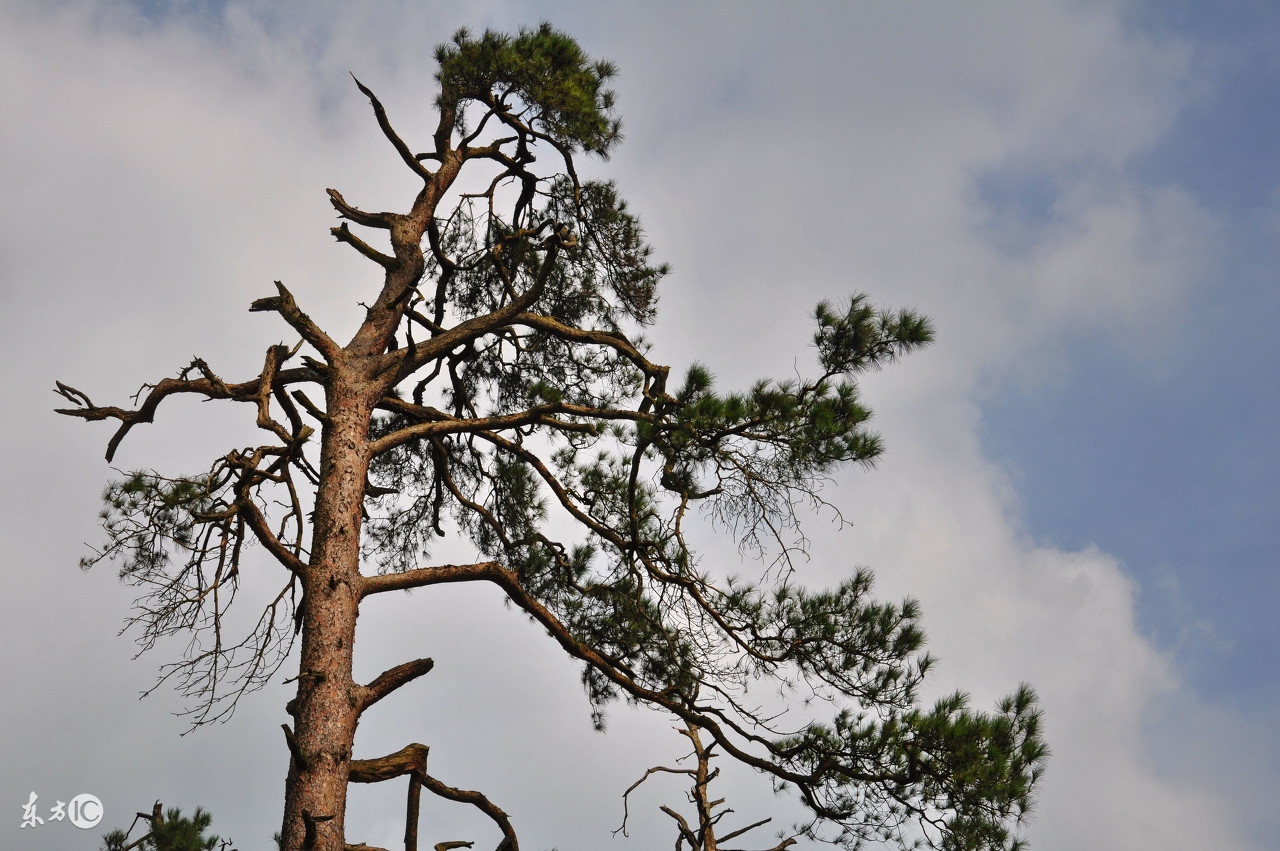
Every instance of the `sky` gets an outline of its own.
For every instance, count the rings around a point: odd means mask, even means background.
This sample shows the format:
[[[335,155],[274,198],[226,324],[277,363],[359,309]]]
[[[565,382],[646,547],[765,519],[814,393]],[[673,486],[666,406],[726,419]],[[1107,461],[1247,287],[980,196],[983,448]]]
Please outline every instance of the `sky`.
[[[615,178],[672,271],[662,290],[652,356],[677,371],[700,360],[729,388],[810,365],[813,305],[864,290],[879,304],[912,306],[933,317],[938,342],[862,382],[887,452],[876,469],[842,473],[827,494],[852,524],[812,520],[806,580],[819,587],[867,564],[885,598],[918,597],[936,666],[930,694],[964,688],[984,708],[1026,681],[1040,692],[1052,756],[1026,836],[1035,849],[1272,849],[1280,832],[1280,676],[1278,475],[1280,202],[1280,10],[1265,1],[846,3],[197,2],[0,2],[0,364],[7,401],[0,442],[7,487],[0,491],[0,672],[9,686],[0,707],[0,848],[22,851],[87,848],[155,801],[214,813],[213,829],[247,849],[266,848],[279,824],[287,754],[279,728],[292,687],[277,682],[246,698],[230,722],[186,733],[182,699],[165,686],[139,701],[178,645],[141,655],[121,628],[133,596],[107,565],[82,573],[76,564],[94,542],[109,427],[54,416],[56,379],[111,405],[201,356],[225,377],[257,375],[266,346],[293,340],[278,319],[245,309],[282,279],[323,326],[347,332],[379,279],[367,262],[330,238],[329,186],[363,208],[405,208],[415,184],[377,130],[350,72],[375,89],[405,138],[427,139],[432,124],[432,48],[462,26],[511,30],[546,19],[615,64],[625,142],[589,173]],[[525,849],[665,848],[675,837],[657,805],[682,801],[679,787],[655,785],[633,795],[631,838],[616,837],[624,790],[650,766],[682,754],[667,718],[618,706],[604,735],[593,732],[576,669],[547,638],[485,591],[453,588],[392,601],[362,618],[357,677],[427,654],[437,669],[365,718],[356,754],[374,756],[418,740],[431,746],[433,773],[456,786],[481,789],[512,815]],[[252,423],[232,408],[178,402],[123,444],[117,466],[191,471],[252,436]],[[347,838],[393,848],[402,830],[403,789],[353,793]],[[757,776],[725,770],[734,817],[787,823],[796,810]],[[104,822],[84,832],[63,821],[22,829],[23,806],[35,792],[40,815],[84,792],[102,799]],[[423,839],[498,842],[495,832],[452,807],[425,806]],[[735,550],[707,534],[709,557],[736,560]]]

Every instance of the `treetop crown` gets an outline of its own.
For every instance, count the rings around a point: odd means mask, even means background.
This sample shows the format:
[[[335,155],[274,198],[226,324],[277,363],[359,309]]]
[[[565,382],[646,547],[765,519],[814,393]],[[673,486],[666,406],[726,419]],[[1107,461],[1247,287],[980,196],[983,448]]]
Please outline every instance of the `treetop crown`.
[[[523,29],[515,36],[488,30],[477,39],[466,28],[456,31],[451,43],[438,46],[436,56],[439,66],[437,78],[441,85],[440,106],[455,107],[470,99],[503,110],[549,140],[572,151],[582,150],[604,157],[620,138],[620,120],[612,113],[616,94],[602,85],[617,72],[612,63],[591,60],[574,40],[544,22],[535,29]]]

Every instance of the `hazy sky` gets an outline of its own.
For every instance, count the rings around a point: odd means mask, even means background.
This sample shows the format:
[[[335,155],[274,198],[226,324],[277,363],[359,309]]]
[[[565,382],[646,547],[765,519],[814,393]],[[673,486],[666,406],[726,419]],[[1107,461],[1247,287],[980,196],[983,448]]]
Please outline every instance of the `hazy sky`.
[[[84,575],[75,566],[93,542],[109,427],[53,416],[55,378],[111,405],[201,356],[229,379],[257,374],[266,346],[293,338],[278,317],[245,311],[280,278],[322,324],[343,333],[380,280],[375,268],[329,237],[328,185],[362,208],[404,209],[416,186],[378,131],[348,71],[378,92],[404,136],[424,142],[432,124],[432,48],[460,26],[513,30],[545,18],[621,68],[617,88],[626,139],[611,162],[590,169],[617,179],[673,273],[665,282],[652,355],[680,372],[696,358],[730,387],[807,368],[813,304],[856,291],[933,316],[939,342],[864,383],[888,452],[877,469],[843,474],[830,497],[854,523],[839,533],[817,518],[807,578],[820,586],[865,563],[885,596],[921,599],[939,693],[964,687],[984,708],[1025,680],[1041,692],[1053,755],[1028,837],[1042,851],[1272,849],[1280,826],[1280,627],[1276,622],[1280,389],[1280,250],[1280,7],[1265,1],[814,3],[0,2],[0,317],[5,395],[0,543],[6,561],[0,618],[5,698],[0,704],[0,847],[21,851],[96,849],[99,835],[154,802],[206,808],[242,851],[267,847],[279,823],[287,754],[279,728],[292,687],[276,683],[247,699],[230,722],[183,736],[182,701],[166,687],[138,703],[177,645],[132,660],[131,638],[116,636],[133,598],[107,565]],[[452,785],[483,790],[513,816],[525,849],[670,848],[674,836],[656,806],[683,801],[678,786],[655,786],[632,799],[633,838],[616,837],[623,790],[649,766],[683,752],[666,718],[616,707],[608,734],[592,733],[576,670],[547,638],[485,590],[432,589],[363,612],[358,676],[427,654],[437,670],[366,717],[356,756],[381,755],[414,740],[431,745],[433,773]],[[124,443],[116,465],[188,472],[253,437],[243,409],[178,402]],[[394,848],[402,829],[403,785],[353,795],[348,839]],[[107,810],[100,828],[83,832],[64,822],[22,829],[22,808],[35,791],[41,809],[92,792]],[[422,844],[461,838],[496,845],[496,834],[456,807],[427,806]],[[742,821],[794,812],[747,773],[725,783]],[[737,558],[713,542],[712,558]]]

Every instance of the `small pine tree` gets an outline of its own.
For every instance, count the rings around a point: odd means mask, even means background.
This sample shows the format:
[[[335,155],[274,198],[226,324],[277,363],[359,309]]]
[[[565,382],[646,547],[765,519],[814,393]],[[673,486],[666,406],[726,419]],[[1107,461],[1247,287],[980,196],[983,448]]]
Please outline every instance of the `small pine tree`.
[[[139,813],[139,817],[148,820],[152,826],[150,832],[132,842],[128,839],[133,827],[127,831],[118,829],[104,835],[100,851],[183,851],[236,851],[229,847],[231,842],[216,835],[205,836],[212,822],[212,815],[198,806],[190,818],[182,814],[180,808],[172,807],[164,812],[158,802],[150,815]]]

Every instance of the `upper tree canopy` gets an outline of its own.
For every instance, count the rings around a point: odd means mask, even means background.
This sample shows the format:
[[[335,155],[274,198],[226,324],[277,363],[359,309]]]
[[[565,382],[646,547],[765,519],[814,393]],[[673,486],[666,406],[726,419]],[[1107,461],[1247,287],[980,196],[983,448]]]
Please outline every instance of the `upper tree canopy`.
[[[1045,757],[1033,694],[1023,687],[990,715],[971,710],[959,694],[922,709],[916,693],[928,666],[916,603],[873,600],[869,571],[854,568],[836,588],[808,591],[790,561],[803,542],[796,513],[835,470],[851,462],[871,464],[881,451],[855,379],[931,341],[930,323],[912,311],[875,309],[863,295],[816,307],[816,370],[806,379],[762,380],[742,392],[720,392],[708,370],[694,364],[675,382],[636,335],[655,316],[657,283],[667,270],[654,262],[639,221],[612,183],[581,179],[574,158],[607,154],[620,137],[608,64],[590,60],[573,40],[546,25],[511,36],[460,32],[439,51],[438,123],[429,148],[419,153],[398,135],[379,100],[365,87],[381,129],[421,187],[408,213],[367,212],[328,190],[342,223],[332,233],[383,269],[384,283],[354,337],[342,346],[317,326],[283,285],[250,309],[277,312],[302,340],[269,348],[260,376],[228,384],[202,360],[150,387],[137,410],[94,406],[82,392],[59,384],[74,416],[121,421],[107,455],[170,394],[187,393],[251,403],[268,440],[261,446],[231,450],[201,475],[173,478],[139,471],[108,489],[104,551],[144,593],[136,620],[145,643],[182,628],[209,637],[171,670],[198,701],[198,721],[218,716],[241,692],[270,678],[294,634],[294,582],[304,583],[331,528],[308,517],[313,493],[323,493],[341,447],[348,446],[365,470],[362,596],[459,580],[491,582],[578,661],[598,725],[605,705],[620,697],[662,708],[708,735],[717,749],[795,789],[815,816],[813,833],[852,845],[879,839],[952,848],[1009,848]],[[287,569],[283,585],[250,635],[234,646],[220,627],[253,541]],[[759,581],[699,560],[686,544],[686,523],[708,518],[764,562]],[[833,702],[831,718],[770,718],[748,691],[783,684]],[[470,542],[476,558],[464,565],[432,561],[435,539]],[[381,249],[350,226],[384,232]],[[318,427],[326,438],[318,458],[313,438]]]
[[[604,157],[619,139],[620,120],[611,114],[614,104],[614,93],[602,87],[617,71],[610,62],[592,62],[573,39],[545,24],[536,30],[527,30],[514,37],[489,31],[476,40],[464,29],[457,32],[452,43],[439,46],[436,52],[441,90],[437,103],[443,112],[455,110],[465,101],[476,101],[493,110],[519,110],[519,121],[541,132],[551,141],[571,152],[582,150]],[[458,128],[465,135],[465,125]]]

